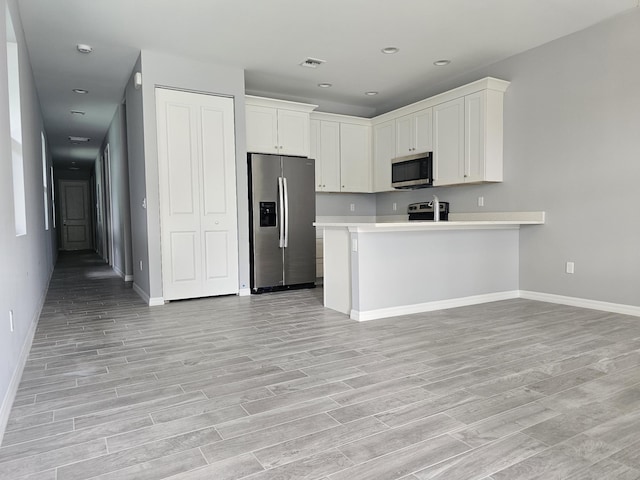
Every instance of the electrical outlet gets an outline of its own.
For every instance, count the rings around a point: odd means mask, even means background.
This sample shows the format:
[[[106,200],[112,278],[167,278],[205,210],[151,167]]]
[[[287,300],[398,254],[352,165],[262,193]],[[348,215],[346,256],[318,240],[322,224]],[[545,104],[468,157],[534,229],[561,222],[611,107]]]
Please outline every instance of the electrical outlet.
[[[141,259],[139,262],[139,268],[141,272],[143,269],[143,262]]]
[[[351,203],[350,206],[350,211],[354,212],[355,210],[355,204]]]
[[[478,205],[479,207],[483,207],[484,205],[484,198],[483,196],[479,196],[478,199]]]
[[[393,210],[393,211],[397,211],[397,204],[395,201],[392,206]]]
[[[14,331],[14,319],[13,310],[10,310],[9,313],[10,331],[12,334]]]
[[[574,262],[568,262],[570,261],[566,262],[566,270],[565,270],[567,274],[574,274],[575,268]]]

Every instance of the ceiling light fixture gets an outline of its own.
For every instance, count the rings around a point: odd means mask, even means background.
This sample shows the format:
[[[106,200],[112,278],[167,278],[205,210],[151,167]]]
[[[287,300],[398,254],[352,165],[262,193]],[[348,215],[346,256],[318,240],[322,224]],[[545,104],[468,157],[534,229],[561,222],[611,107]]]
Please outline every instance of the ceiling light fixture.
[[[70,142],[75,143],[86,143],[90,141],[90,138],[86,137],[74,136],[69,136],[68,138]]]
[[[83,44],[77,44],[76,49],[77,47],[78,52],[85,54],[91,53],[93,51],[93,47],[89,46],[91,45]]]
[[[378,94],[380,92],[376,91],[369,91],[365,92],[365,95],[370,96],[374,96]]]
[[[83,116],[87,113],[86,112],[77,110],[72,110],[69,112],[73,115],[78,116]]]
[[[437,66],[446,66],[450,64],[451,62],[451,60],[443,59],[442,60],[438,60],[433,62],[434,65]]]
[[[318,87],[323,88],[329,88],[333,86],[331,85],[333,84],[324,82],[325,83],[321,83],[317,84]]]
[[[399,52],[399,48],[395,47],[384,47],[386,48],[382,48],[381,51],[384,54],[395,54]]]
[[[74,88],[73,91],[74,93],[79,94],[86,94],[90,93],[86,89]]]

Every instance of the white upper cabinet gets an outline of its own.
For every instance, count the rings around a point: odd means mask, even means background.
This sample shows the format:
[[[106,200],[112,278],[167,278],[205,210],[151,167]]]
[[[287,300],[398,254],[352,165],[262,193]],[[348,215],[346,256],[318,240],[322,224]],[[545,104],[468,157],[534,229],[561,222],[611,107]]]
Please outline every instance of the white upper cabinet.
[[[315,159],[316,185],[316,191],[321,192],[340,192],[340,124],[337,122],[311,119],[310,153],[310,157]]]
[[[396,155],[396,121],[387,121],[373,127],[373,192],[381,192],[392,191],[391,180],[391,161]]]
[[[309,114],[316,106],[314,105],[283,101],[258,97],[246,96],[246,126],[247,152],[266,153],[308,157],[310,148],[309,139],[310,131]]]
[[[316,159],[316,192],[371,192],[371,128],[369,120],[356,117],[313,112],[311,122],[311,157]]]
[[[451,185],[468,183],[499,182],[503,180],[503,90],[484,89],[444,103],[434,106],[434,185]]]
[[[396,156],[403,156],[430,151],[432,150],[432,109],[428,108],[409,115],[404,115],[396,120]]]
[[[371,127],[367,125],[340,123],[340,165],[341,191],[346,192],[371,192]]]
[[[434,167],[434,185],[449,185],[463,183],[465,179],[464,166],[464,118],[465,106],[464,97],[435,106],[433,111],[434,117],[434,153],[433,157]]]

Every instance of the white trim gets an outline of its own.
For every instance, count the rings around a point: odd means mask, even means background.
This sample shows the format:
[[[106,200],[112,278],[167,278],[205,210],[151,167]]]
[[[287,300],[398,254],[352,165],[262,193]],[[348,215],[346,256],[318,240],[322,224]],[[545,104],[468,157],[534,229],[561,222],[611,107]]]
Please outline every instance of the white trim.
[[[124,281],[127,282],[132,282],[134,280],[134,276],[131,274],[124,276]]]
[[[160,306],[165,304],[163,297],[151,297],[138,285],[134,281],[132,288],[144,301],[149,306]]]
[[[52,269],[46,286],[40,299],[39,306],[34,314],[21,351],[5,396],[0,407],[0,444],[2,444],[3,437],[7,426],[10,414],[18,389],[27,360],[28,359],[38,323],[46,298],[49,289],[49,285],[53,271]]]
[[[251,294],[251,289],[249,288],[243,288],[239,290],[238,295],[239,296],[250,296]]]
[[[358,321],[366,321],[371,320],[432,311],[486,303],[496,301],[518,298],[520,292],[516,290],[457,298],[403,306],[391,307],[367,311],[361,311],[351,310],[350,314],[350,318]]]
[[[521,290],[519,293],[520,298],[572,306],[603,311],[640,317],[640,307],[631,305],[613,303],[574,297],[565,296],[540,292],[526,291]]]
[[[166,303],[165,302],[163,297],[151,297],[150,299],[149,297],[148,304],[150,306],[162,306]]]
[[[121,278],[126,281],[124,272],[122,272],[116,265],[112,265],[114,266],[112,267],[115,273]]]

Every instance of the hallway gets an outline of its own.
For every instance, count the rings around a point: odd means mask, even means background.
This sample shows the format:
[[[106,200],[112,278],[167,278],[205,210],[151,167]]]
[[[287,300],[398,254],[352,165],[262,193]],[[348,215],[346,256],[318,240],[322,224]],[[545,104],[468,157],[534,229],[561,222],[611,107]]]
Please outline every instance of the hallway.
[[[323,308],[321,288],[245,297],[234,296],[174,302],[161,307],[149,307],[92,252],[60,253],[0,452],[0,480],[80,480],[315,479],[319,480],[432,479],[640,479],[640,322],[634,317],[524,300],[507,301],[363,323]]]

